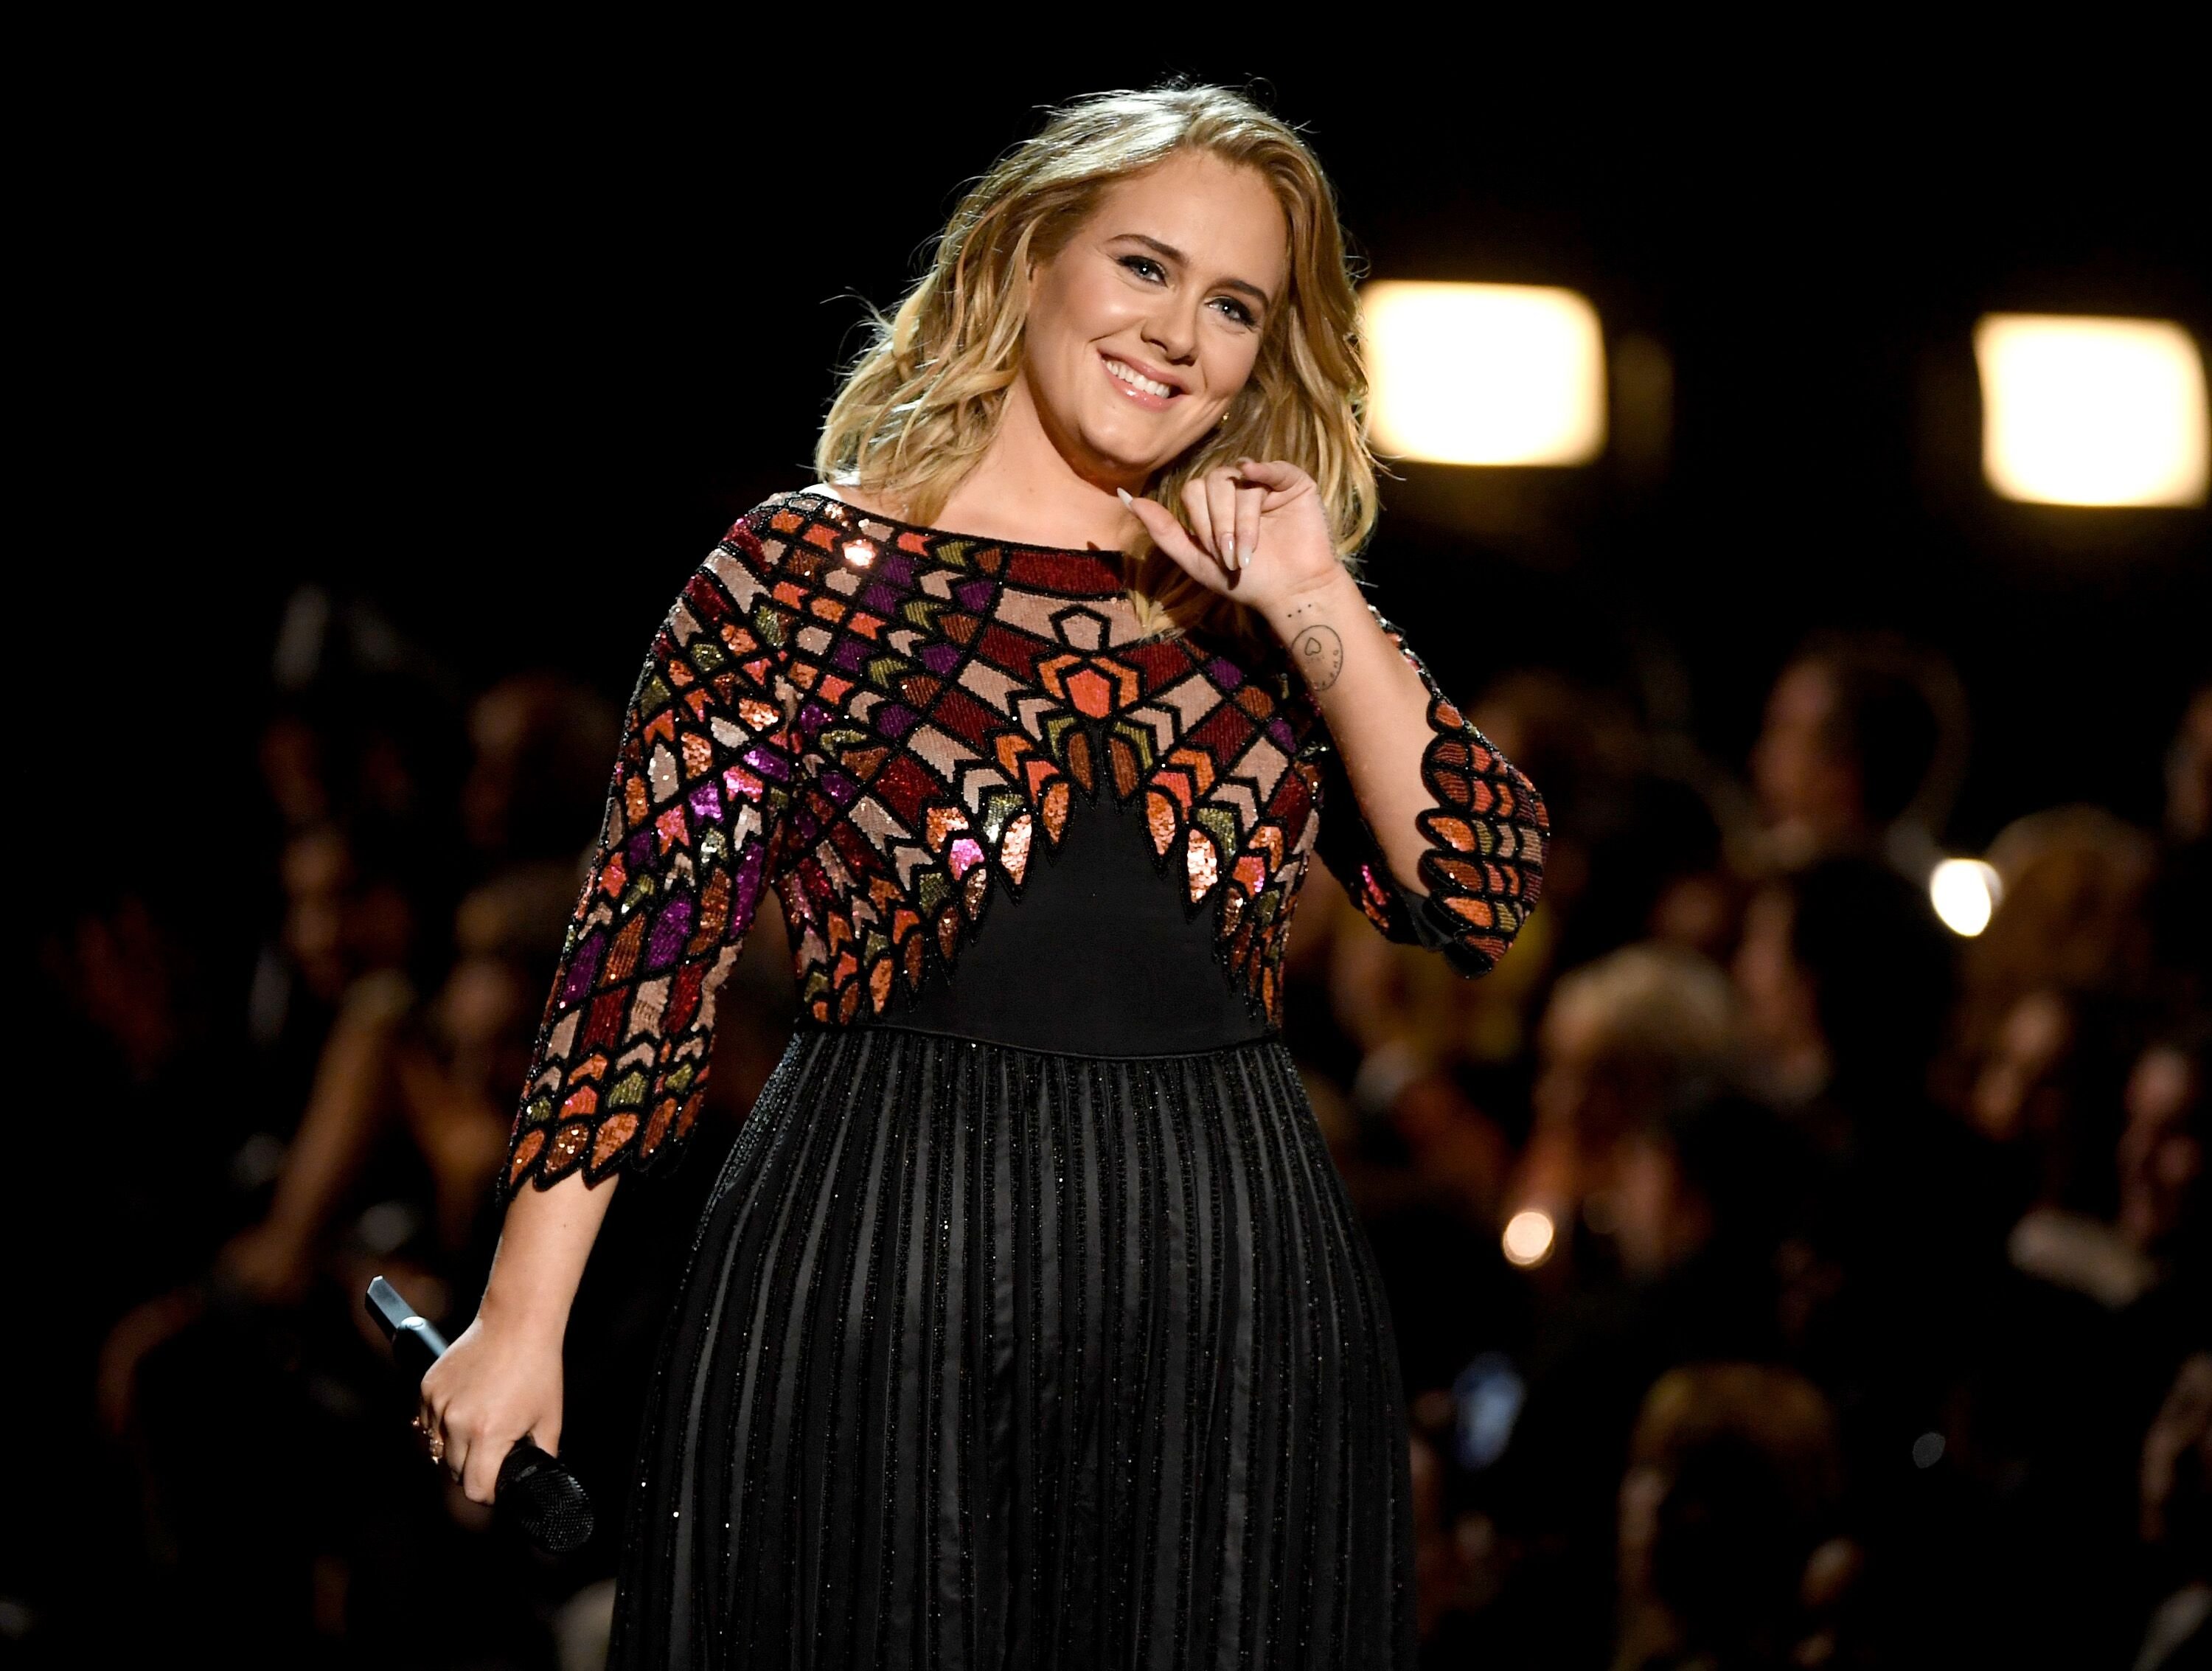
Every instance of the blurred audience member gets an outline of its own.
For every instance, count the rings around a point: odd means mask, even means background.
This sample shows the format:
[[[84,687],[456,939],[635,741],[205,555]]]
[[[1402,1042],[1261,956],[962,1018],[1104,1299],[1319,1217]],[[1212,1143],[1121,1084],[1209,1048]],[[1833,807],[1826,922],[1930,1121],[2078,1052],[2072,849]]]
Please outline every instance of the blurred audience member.
[[[1788,1186],[1772,1175],[1771,1116],[1716,1096],[1732,1064],[1735,1036],[1735,1000],[1724,975],[1694,952],[1656,943],[1626,947],[1560,980],[1540,1031],[1535,1127],[1510,1199],[1517,1212],[1507,1244],[1532,1276],[1540,1309],[1510,1386],[1522,1387],[1478,1496],[1518,1564],[1512,1585],[1519,1604],[1573,1620],[1552,1644],[1561,1663],[1604,1652],[1610,1579],[1607,1533],[1621,1462],[1639,1400],[1656,1376],[1686,1358],[1759,1355],[1774,1345],[1771,1239],[1762,1241],[1757,1193],[1784,1200]]]
[[[2212,1102],[2212,1085],[2208,1085],[2208,1044],[2212,1044],[2212,1028],[2200,1022],[2185,1035],[2153,1044],[2135,1063],[2125,1091],[2126,1121],[2118,1151],[2119,1200],[2118,1229],[2127,1243],[2158,1267],[2187,1267],[2201,1273],[2212,1228],[2207,1215],[2208,1102]]]
[[[1805,1159],[1790,1129],[1765,1106],[1728,1093],[1663,1111],[1624,1142],[1619,1169],[1620,1193],[1617,1241],[1624,1268],[1632,1281],[1648,1289],[1702,1266],[1721,1286],[1747,1283],[1757,1296],[1741,1312],[1747,1326],[1763,1331],[1772,1328],[1772,1255],[1780,1237],[1790,1226],[1805,1178]],[[1706,1289],[1685,1308],[1693,1326],[1721,1326],[1729,1306],[1724,1295]]]
[[[2166,844],[2147,908],[2159,1000],[2172,1015],[2202,1014],[2212,1010],[2212,685],[2205,685],[2193,695],[2167,755],[2165,832]]]
[[[2212,1664],[2212,1352],[2199,1350],[2183,1362],[2143,1442],[2140,1473],[2140,1532],[2153,1559],[2154,1604],[2134,1662],[2134,1671],[2176,1671]]]
[[[2212,684],[2199,688],[2191,697],[2166,757],[2166,836],[2179,848],[2212,837]]]
[[[1973,1121],[2009,1164],[2004,1170],[2021,1214],[2008,1236],[2008,1255],[2018,1268],[2116,1309],[2129,1304],[2147,1288],[2154,1274],[2148,1255],[2122,1237],[2115,1223],[2119,1206],[2118,1151],[2135,1029],[2129,1011],[2091,994],[2064,995],[2045,989],[2023,997],[2001,1026],[1975,1081],[1970,1106]]]
[[[1734,1067],[1738,1034],[1736,1001],[1725,976],[1706,959],[1677,946],[1648,944],[1622,949],[1562,978],[1555,986],[1538,1035],[1533,1131],[1509,1193],[1510,1210],[1541,1212],[1553,1228],[1544,1263],[1554,1279],[1606,1273],[1614,1263],[1611,1243],[1620,1222],[1618,1167],[1621,1143],[1654,1118],[1711,1093]]]
[[[1960,1049],[1969,1063],[1984,1052],[2021,1000],[2036,992],[2141,993],[2151,946],[2142,914],[2158,859],[2150,837],[2100,808],[2069,805],[2018,818],[1998,834],[1986,856],[2000,878],[2001,896],[1985,931],[1966,945],[1961,964],[1963,994],[1957,1030]]]
[[[1790,1112],[1820,1149],[1839,1162],[1905,1145],[1916,1172],[1954,1136],[1936,1116],[1930,1097],[1931,1070],[1944,1033],[1954,982],[1952,944],[1920,890],[1878,862],[1834,858],[1771,883],[1752,901],[1733,969],[1745,1017],[1747,1082],[1778,1107]]]
[[[1753,1364],[1712,1364],[1675,1369],[1660,1379],[1643,1401],[1619,1496],[1620,1620],[1614,1671],[1760,1668],[1820,1664],[1835,1654],[1832,1619],[1856,1553],[1837,1539],[1842,1467],[1831,1413],[1819,1390],[1790,1370]]]
[[[620,717],[610,705],[580,686],[543,673],[502,679],[473,702],[467,720],[472,759],[460,795],[463,826],[472,847],[496,863],[510,865],[549,858],[577,865],[596,832],[607,789],[604,763],[615,753]]]
[[[1751,762],[1753,786],[1766,834],[1767,863],[1792,870],[1828,857],[1849,854],[1886,855],[1917,878],[1933,860],[1931,832],[1942,827],[1964,768],[1966,705],[1955,673],[1938,659],[1891,636],[1828,635],[1814,640],[1784,668],[1773,688]]]
[[[316,1247],[363,1158],[382,1115],[397,1104],[393,1061],[400,1031],[413,1018],[418,993],[410,969],[417,930],[417,912],[386,839],[362,826],[345,832],[325,826],[295,837],[285,850],[284,872],[288,897],[283,943],[309,989],[336,1009],[305,1111],[286,1151],[270,1210],[263,1222],[237,1237],[223,1251],[221,1270],[256,1302],[285,1306],[301,1299],[314,1270]]]
[[[2212,1316],[2212,1021],[2201,1018],[2151,1045],[2136,1062],[2126,1089],[2126,1123],[2118,1146],[2119,1208],[2112,1236],[2142,1280],[2124,1318],[2127,1361],[2120,1367],[2144,1408],[2156,1396],[2178,1359],[2205,1342],[2207,1316]]]
[[[1727,780],[1680,736],[1652,736],[1619,698],[1549,671],[1523,670],[1498,680],[1473,710],[1475,721],[1510,757],[1543,773],[1556,836],[1547,850],[1546,898],[1553,921],[1545,947],[1559,967],[1573,967],[1647,936],[1672,940],[1713,956],[1723,951],[1733,928],[1737,890],[1723,861],[1724,823],[1736,820]]]

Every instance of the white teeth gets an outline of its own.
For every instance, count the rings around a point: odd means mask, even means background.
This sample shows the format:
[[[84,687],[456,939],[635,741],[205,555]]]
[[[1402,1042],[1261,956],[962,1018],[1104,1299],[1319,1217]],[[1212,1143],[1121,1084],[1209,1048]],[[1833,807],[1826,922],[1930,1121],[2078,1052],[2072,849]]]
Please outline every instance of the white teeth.
[[[1135,387],[1163,398],[1170,397],[1177,392],[1173,386],[1145,377],[1119,360],[1109,359],[1105,363],[1110,374]]]

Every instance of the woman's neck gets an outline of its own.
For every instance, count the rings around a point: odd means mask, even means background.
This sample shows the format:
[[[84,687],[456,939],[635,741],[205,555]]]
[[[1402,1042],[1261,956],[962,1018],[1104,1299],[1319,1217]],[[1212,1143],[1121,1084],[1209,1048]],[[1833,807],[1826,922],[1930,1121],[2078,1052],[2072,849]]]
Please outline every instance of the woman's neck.
[[[1126,550],[1139,534],[1139,525],[1117,498],[1116,488],[1140,489],[1144,483],[1097,479],[1078,469],[1048,433],[1024,380],[1018,378],[1009,390],[998,429],[981,461],[957,486],[933,521],[946,528],[1011,541],[1074,549]]]

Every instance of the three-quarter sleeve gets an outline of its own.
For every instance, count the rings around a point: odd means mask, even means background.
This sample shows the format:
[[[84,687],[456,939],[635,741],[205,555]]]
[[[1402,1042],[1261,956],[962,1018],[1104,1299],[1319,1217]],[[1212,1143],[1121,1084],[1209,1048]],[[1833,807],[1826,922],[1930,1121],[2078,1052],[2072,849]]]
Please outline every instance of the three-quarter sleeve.
[[[589,1182],[674,1155],[696,1119],[707,1079],[716,993],[735,962],[775,864],[794,772],[786,651],[792,611],[776,597],[759,541],[742,521],[693,575],[657,634],[629,703],[599,844],[573,916],[535,1047],[499,1190],[507,1198],[532,1179],[542,1188],[580,1169]]]
[[[1322,772],[1319,854],[1369,918],[1390,940],[1436,949],[1468,975],[1485,974],[1501,958],[1538,901],[1549,821],[1541,797],[1522,773],[1498,753],[1446,696],[1397,628],[1378,614],[1375,617],[1430,692],[1425,720],[1431,732],[1419,763],[1424,786],[1433,804],[1416,819],[1427,845],[1418,863],[1422,895],[1400,883],[1357,802],[1348,775],[1324,728],[1317,726],[1316,750]]]

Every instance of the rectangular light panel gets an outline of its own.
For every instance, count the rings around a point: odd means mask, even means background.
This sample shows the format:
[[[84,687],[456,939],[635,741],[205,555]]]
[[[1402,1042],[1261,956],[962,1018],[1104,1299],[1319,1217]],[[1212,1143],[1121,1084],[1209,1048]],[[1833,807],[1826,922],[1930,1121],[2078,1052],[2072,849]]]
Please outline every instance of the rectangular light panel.
[[[2207,389],[2203,362],[2192,337],[2177,323],[2156,319],[1995,313],[1984,316],[1975,328],[1975,347],[1984,404],[1984,469],[1990,486],[2002,495],[2023,501],[2082,506],[2182,506],[2205,501],[2208,470]]]
[[[1555,465],[1584,463],[1602,451],[1606,431],[1605,360],[1599,319],[1587,299],[1574,291],[1548,286],[1396,282],[1371,283],[1361,291],[1362,328],[1370,386],[1375,445],[1384,454],[1454,465]]]

